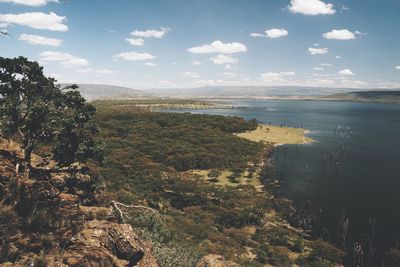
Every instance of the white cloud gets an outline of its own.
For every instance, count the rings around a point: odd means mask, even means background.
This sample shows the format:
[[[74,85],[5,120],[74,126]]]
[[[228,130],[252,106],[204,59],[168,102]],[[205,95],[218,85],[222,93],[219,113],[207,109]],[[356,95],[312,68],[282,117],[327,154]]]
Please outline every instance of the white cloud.
[[[355,39],[357,34],[359,35],[363,33],[361,33],[357,31],[355,32],[354,33],[346,29],[344,29],[338,30],[334,29],[331,31],[323,34],[323,37],[326,39],[344,40],[348,40]]]
[[[122,53],[121,53],[114,56],[114,59],[120,59],[128,61],[143,61],[155,59],[156,57],[148,53],[127,52],[126,52]]]
[[[317,77],[331,77],[334,75],[330,74],[325,74],[327,73],[323,74],[319,73],[315,73],[313,74],[312,75],[312,76]]]
[[[144,31],[136,30],[130,33],[133,36],[145,38],[161,38],[167,33],[170,31],[170,28],[166,28],[162,27],[158,30],[153,29]]]
[[[24,5],[37,7],[39,6],[43,6],[50,2],[60,2],[57,0],[0,0],[0,3],[10,3]]]
[[[259,33],[251,33],[250,36],[255,38],[258,37],[259,37],[278,38],[283,37],[288,35],[288,31],[283,28],[279,29],[278,28],[274,28],[265,31],[265,34]]]
[[[83,69],[77,69],[77,72],[86,74],[87,73],[92,73],[94,70],[91,68],[87,68]]]
[[[134,46],[143,46],[145,41],[144,39],[140,38],[129,38],[125,39],[127,42]]]
[[[37,35],[25,34],[21,34],[18,40],[24,41],[32,45],[41,45],[56,46],[54,47],[60,46],[63,41],[60,39],[49,38]]]
[[[326,70],[322,67],[314,67],[313,70],[316,71],[321,71]]]
[[[325,54],[328,53],[329,49],[327,48],[315,48],[309,47],[308,50],[311,55]]]
[[[340,75],[344,75],[348,76],[353,75],[355,74],[349,69],[344,69],[342,70],[341,70],[337,73]]]
[[[198,66],[202,64],[200,61],[193,61],[192,64],[194,66]]]
[[[199,54],[215,53],[228,54],[243,52],[247,51],[247,47],[243,44],[236,42],[228,43],[224,43],[220,41],[215,41],[210,44],[206,44],[201,46],[189,48],[188,50],[190,53]]]
[[[103,74],[101,75],[108,74],[113,74],[117,72],[117,71],[106,69],[108,68],[104,68],[96,70],[91,68],[86,68],[84,69],[78,69],[77,72],[87,74],[85,73],[90,73]]]
[[[66,20],[66,16],[59,16],[52,12],[48,14],[40,12],[30,12],[32,13],[8,14],[0,14],[0,23],[15,24],[26,26],[36,29],[56,31],[68,31],[68,27],[64,24]]]
[[[396,70],[400,70],[400,65],[399,65],[395,67]]]
[[[45,51],[47,52],[42,52],[39,56],[39,60],[42,61],[46,62],[47,61],[51,61],[60,62],[61,65],[65,67],[81,66],[85,66],[89,64],[89,63],[86,59],[82,58],[66,53],[59,52],[53,51]]]
[[[300,13],[306,15],[330,15],[335,13],[337,11],[333,8],[333,4],[329,3],[324,3],[323,1],[319,0],[291,0],[291,2],[289,6],[288,7],[290,12],[295,13]]]
[[[288,33],[285,29],[281,28],[282,29],[278,29],[274,28],[276,29],[270,29],[265,31],[267,37],[272,38],[279,38],[285,36],[289,35],[288,34]]]
[[[335,56],[336,59],[342,59],[342,57],[340,56]]]
[[[196,73],[192,72],[190,72],[187,71],[183,73],[182,76],[190,78],[198,78],[201,76]]]
[[[238,59],[231,57],[233,56],[227,55],[221,55],[223,54],[214,57],[211,57],[209,60],[215,64],[234,64],[238,62]]]
[[[278,72],[280,73],[274,72],[270,72],[261,74],[261,80],[265,82],[271,82],[269,83],[276,82],[286,82],[286,78],[290,76],[294,76],[295,74],[295,72],[291,71],[287,72]]]
[[[154,67],[158,65],[157,64],[152,62],[146,62],[145,65],[150,67]]]
[[[229,78],[232,78],[236,76],[234,73],[230,72],[224,72],[223,71],[222,76]]]
[[[108,68],[101,68],[103,69],[99,69],[95,72],[98,74],[113,74],[117,72],[117,71],[106,69]]]
[[[263,37],[266,35],[259,33],[251,33],[250,36],[253,37]]]
[[[333,64],[325,63],[324,63],[319,64],[323,67],[331,67],[332,65]]]

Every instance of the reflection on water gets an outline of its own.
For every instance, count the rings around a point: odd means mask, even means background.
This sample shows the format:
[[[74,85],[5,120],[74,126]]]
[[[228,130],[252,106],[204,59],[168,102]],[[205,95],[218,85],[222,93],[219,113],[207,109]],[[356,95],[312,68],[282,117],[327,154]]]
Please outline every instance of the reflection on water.
[[[242,109],[216,110],[197,110],[196,113],[203,113],[240,116],[248,119],[255,118],[262,122],[310,129],[309,136],[318,142],[307,145],[294,145],[278,147],[273,156],[274,170],[275,177],[282,182],[282,190],[298,203],[306,203],[311,206],[315,214],[314,229],[316,234],[335,243],[339,246],[346,247],[349,254],[363,253],[364,262],[374,262],[384,250],[396,246],[400,237],[400,209],[397,205],[400,201],[400,105],[327,102],[269,100],[229,100],[231,104],[247,107]]]

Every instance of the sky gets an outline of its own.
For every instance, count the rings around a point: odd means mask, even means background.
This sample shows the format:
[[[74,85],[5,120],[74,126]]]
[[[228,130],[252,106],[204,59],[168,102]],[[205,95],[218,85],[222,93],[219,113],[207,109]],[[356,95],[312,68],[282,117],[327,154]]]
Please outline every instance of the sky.
[[[45,74],[62,82],[108,84],[140,89],[159,88],[183,88],[207,86],[272,85],[361,88],[400,88],[400,0],[165,0],[12,0],[0,0],[0,56],[5,57],[23,56],[39,62],[44,68]]]

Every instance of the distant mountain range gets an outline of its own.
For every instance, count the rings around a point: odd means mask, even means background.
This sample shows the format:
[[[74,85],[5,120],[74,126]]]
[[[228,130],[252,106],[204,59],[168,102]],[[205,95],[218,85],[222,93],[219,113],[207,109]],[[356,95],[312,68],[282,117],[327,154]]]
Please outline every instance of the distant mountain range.
[[[101,99],[124,99],[135,98],[150,97],[149,94],[142,91],[124,87],[109,85],[87,84],[78,84],[79,88],[78,89],[84,98],[85,97],[89,101]],[[61,84],[61,88],[67,85],[69,84]]]
[[[196,88],[182,88],[156,89],[138,90],[124,87],[108,85],[88,84],[78,84],[79,90],[84,97],[89,100],[108,99],[152,98],[162,97],[175,98],[267,98],[301,99],[318,100],[347,101],[378,102],[389,103],[400,103],[400,89],[395,90],[361,89],[354,91],[354,88],[307,87],[303,86],[208,86]],[[62,87],[68,84],[61,84]]]
[[[145,91],[156,95],[180,97],[232,97],[236,98],[241,97],[294,97],[292,96],[304,97],[323,96],[354,91],[354,88],[341,88],[319,87],[291,86],[206,86],[204,87],[195,88],[163,89],[149,89]]]

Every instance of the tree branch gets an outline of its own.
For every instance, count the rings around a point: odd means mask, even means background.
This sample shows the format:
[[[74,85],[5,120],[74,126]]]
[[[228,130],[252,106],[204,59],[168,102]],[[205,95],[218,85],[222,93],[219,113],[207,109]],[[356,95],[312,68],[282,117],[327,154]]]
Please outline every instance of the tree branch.
[[[113,201],[111,203],[112,208],[116,211],[120,221],[122,222],[120,223],[125,223],[125,217],[129,219],[130,219],[129,215],[120,208],[122,208],[134,210],[149,211],[155,214],[158,214],[158,212],[150,207],[138,205],[127,205],[119,202]]]

